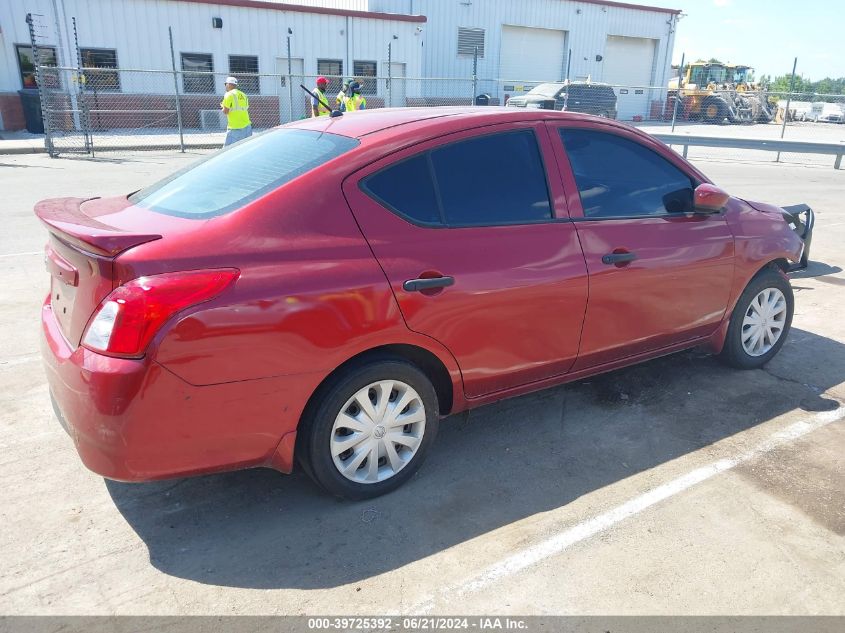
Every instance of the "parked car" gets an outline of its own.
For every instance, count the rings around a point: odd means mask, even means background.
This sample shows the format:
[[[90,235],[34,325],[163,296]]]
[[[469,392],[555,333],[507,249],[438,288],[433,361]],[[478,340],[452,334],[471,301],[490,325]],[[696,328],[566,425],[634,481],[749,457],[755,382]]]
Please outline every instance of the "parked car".
[[[605,118],[616,119],[617,115],[617,97],[612,87],[607,84],[587,82],[561,82],[557,83],[544,83],[537,86],[523,96],[511,97],[506,106],[513,107],[577,112],[595,115]]]
[[[262,465],[291,473],[296,458],[320,486],[339,496],[360,500],[390,491],[410,478],[431,448],[440,419],[453,413],[701,345],[735,367],[760,368],[782,348],[793,316],[793,294],[785,272],[806,264],[814,217],[809,207],[787,209],[733,197],[656,139],[619,123],[578,114],[490,107],[379,110],[301,121],[255,136],[127,197],[50,199],[34,208],[50,234],[45,256],[52,286],[42,308],[43,356],[55,409],[87,467],[108,478],[135,482]]]
[[[811,102],[799,102],[791,105],[790,109],[793,113],[793,118],[803,122],[810,121],[814,122],[837,123],[845,123],[845,105],[839,103]]]

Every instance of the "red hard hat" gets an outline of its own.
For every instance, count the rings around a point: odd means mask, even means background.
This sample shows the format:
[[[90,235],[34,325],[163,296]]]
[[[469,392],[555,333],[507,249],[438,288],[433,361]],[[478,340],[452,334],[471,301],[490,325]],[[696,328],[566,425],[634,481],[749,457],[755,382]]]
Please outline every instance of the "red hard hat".
[[[316,81],[317,84],[327,84],[329,83],[327,79],[325,77],[321,76],[319,76]]]

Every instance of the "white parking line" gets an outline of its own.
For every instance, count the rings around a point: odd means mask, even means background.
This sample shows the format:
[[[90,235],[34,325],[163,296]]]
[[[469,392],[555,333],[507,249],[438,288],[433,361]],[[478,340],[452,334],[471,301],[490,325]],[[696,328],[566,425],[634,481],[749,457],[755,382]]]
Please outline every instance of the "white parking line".
[[[793,424],[776,433],[750,450],[735,457],[722,459],[699,468],[654,488],[608,511],[589,519],[513,554],[487,567],[475,575],[458,584],[441,589],[438,594],[413,606],[408,612],[425,614],[434,608],[436,599],[454,599],[480,590],[499,580],[512,576],[544,560],[559,554],[573,545],[594,536],[639,513],[665,500],[713,477],[772,451],[818,429],[845,418],[845,406],[835,410],[816,414]]]
[[[13,366],[40,361],[41,355],[37,353],[36,354],[32,354],[20,356],[8,359],[0,360],[0,369]]]
[[[0,254],[0,258],[5,257],[31,256],[32,255],[40,255],[44,253],[44,251],[35,251],[31,252],[11,253]]]

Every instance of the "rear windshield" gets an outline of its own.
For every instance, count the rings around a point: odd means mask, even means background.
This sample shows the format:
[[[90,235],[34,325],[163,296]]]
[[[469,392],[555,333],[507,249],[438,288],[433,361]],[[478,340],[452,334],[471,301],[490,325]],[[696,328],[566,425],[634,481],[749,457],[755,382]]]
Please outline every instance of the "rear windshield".
[[[333,134],[305,130],[275,129],[235,144],[192,165],[147,188],[132,194],[128,199],[135,205],[168,215],[195,218],[205,218],[228,213],[265,194],[320,165],[356,147],[360,143],[355,139]]]

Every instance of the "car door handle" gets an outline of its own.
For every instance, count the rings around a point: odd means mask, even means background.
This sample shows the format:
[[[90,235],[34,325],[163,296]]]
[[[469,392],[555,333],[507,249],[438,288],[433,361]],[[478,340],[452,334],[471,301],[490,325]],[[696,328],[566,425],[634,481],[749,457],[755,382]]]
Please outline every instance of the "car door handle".
[[[609,265],[615,265],[629,263],[637,259],[637,255],[635,253],[625,252],[623,253],[611,253],[607,254],[602,257],[602,263]]]
[[[403,283],[403,289],[409,292],[429,290],[448,287],[453,285],[455,280],[450,276],[440,276],[442,277],[428,278],[421,278],[408,280]]]

